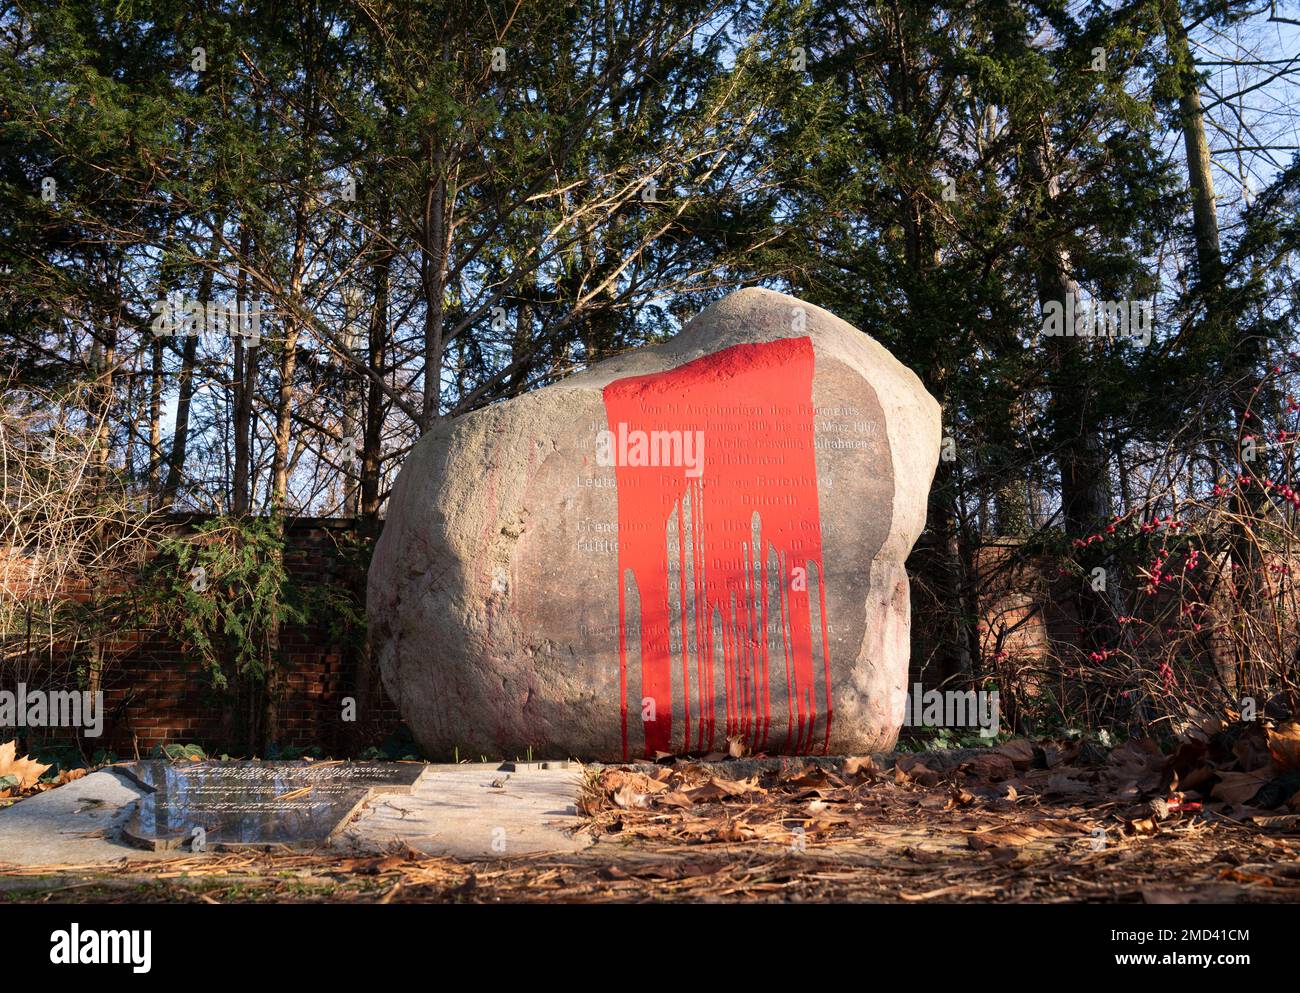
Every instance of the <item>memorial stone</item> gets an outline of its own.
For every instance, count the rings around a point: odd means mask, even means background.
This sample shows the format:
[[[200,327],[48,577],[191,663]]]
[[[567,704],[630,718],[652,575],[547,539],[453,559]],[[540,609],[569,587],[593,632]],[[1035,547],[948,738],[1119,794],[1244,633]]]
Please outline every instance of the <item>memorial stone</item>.
[[[143,761],[115,767],[145,791],[123,827],[123,838],[135,846],[153,850],[181,848],[217,850],[284,846],[312,848],[329,842],[371,795],[386,792],[409,793],[424,771],[425,764],[410,762],[372,763],[328,762],[189,762]]]
[[[765,753],[866,753],[892,746],[904,715],[909,653],[909,585],[903,564],[925,521],[927,496],[940,450],[940,409],[915,376],[874,340],[820,308],[766,289],[745,289],[711,305],[668,342],[619,354],[554,385],[437,424],[411,451],[395,486],[369,575],[368,611],[384,684],[427,754],[558,755],[604,760],[725,750],[731,741]]]

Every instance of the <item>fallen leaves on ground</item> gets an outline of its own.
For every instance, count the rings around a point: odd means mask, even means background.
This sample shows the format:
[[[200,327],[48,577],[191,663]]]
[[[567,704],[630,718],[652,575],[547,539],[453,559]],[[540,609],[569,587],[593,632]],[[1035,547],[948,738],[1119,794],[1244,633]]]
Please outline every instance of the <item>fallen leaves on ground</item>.
[[[702,760],[593,769],[579,802],[583,828],[596,842],[584,852],[469,861],[423,855],[406,847],[381,855],[345,857],[334,853],[228,854],[96,867],[0,867],[3,876],[32,876],[33,897],[47,900],[476,902],[862,901],[923,902],[1298,902],[1300,896],[1300,772],[1288,763],[1296,727],[1288,723],[1191,722],[1171,745],[1136,738],[1109,750],[1082,740],[1014,740],[990,749],[807,760],[718,755]],[[77,872],[67,883],[42,878],[71,869]]]
[[[18,758],[16,754],[16,740],[0,744],[0,799],[17,798],[46,790],[82,777],[88,771],[83,769],[61,771],[54,782],[41,782],[41,777],[52,767],[36,761],[29,756]]]
[[[1224,722],[1218,719],[1190,727],[1167,762],[1169,791],[1201,801],[1203,811],[1208,815],[1255,823],[1262,827],[1277,828],[1277,815],[1300,811],[1300,725],[1293,721]]]
[[[14,792],[23,792],[29,790],[36,785],[40,778],[50,767],[39,763],[29,757],[16,758],[16,741],[11,741],[0,745],[0,784],[4,789],[0,796],[7,796]]]
[[[890,831],[931,813],[951,815],[954,831],[971,837],[971,850],[1016,847],[1044,839],[1077,841],[1087,833],[1087,827],[1042,806],[1051,797],[1095,800],[1103,789],[1153,778],[1145,748],[1124,752],[1109,783],[1098,772],[1061,764],[1074,753],[1067,747],[1053,749],[1053,768],[1033,768],[1033,750],[1014,744],[983,752],[900,756],[891,762],[883,757],[854,757],[836,762],[788,760],[735,779],[726,778],[727,763],[680,762],[647,770],[631,766],[600,769],[588,783],[579,806],[588,819],[583,829],[598,839],[656,843],[717,844],[757,840],[799,851],[814,841],[823,847],[849,847],[880,840],[882,830]]]
[[[1294,722],[1288,722],[1266,729],[1266,745],[1275,763],[1282,769],[1290,771],[1300,771],[1300,726]]]
[[[756,843],[802,855],[873,856],[941,867],[935,878],[965,863],[1022,872],[1031,864],[1072,866],[1070,875],[1088,875],[1110,857],[1126,862],[1144,845],[1187,847],[1208,859],[1223,853],[1223,840],[1208,841],[1212,831],[1238,831],[1247,847],[1276,843],[1263,834],[1300,833],[1300,732],[1294,724],[1218,722],[1196,725],[1164,750],[1155,740],[1136,738],[1109,749],[1085,740],[1013,740],[990,749],[810,760],[680,761],[640,773],[638,765],[600,769],[588,783],[582,806],[587,830],[598,842],[643,852],[683,845],[698,849]],[[621,800],[631,776],[649,776],[656,786],[639,789],[634,807]],[[1157,875],[1151,892],[1172,900],[1169,884]],[[1300,883],[1285,882],[1293,898],[1300,897]],[[728,765],[745,772],[728,784]],[[1182,878],[1185,863],[1164,868]],[[899,899],[928,899],[926,890]],[[933,890],[951,897],[950,886]]]
[[[1082,831],[1094,822],[1086,811],[1059,824],[1049,817],[982,831],[966,823],[960,848],[922,847],[922,839],[941,836],[953,820],[952,812],[911,812],[911,832],[892,837],[882,831],[870,847],[838,847],[810,834],[805,852],[741,831],[735,818],[727,830],[673,844],[630,839],[576,853],[468,860],[426,855],[401,845],[384,854],[360,856],[323,852],[218,853],[94,866],[1,866],[0,902],[372,903],[895,902],[1117,902],[1121,903],[1296,902],[1300,889],[1300,837],[1270,834],[1231,823],[1186,823],[1158,834],[1126,836],[1095,848]],[[1030,854],[1035,845],[1055,846],[1049,858]]]

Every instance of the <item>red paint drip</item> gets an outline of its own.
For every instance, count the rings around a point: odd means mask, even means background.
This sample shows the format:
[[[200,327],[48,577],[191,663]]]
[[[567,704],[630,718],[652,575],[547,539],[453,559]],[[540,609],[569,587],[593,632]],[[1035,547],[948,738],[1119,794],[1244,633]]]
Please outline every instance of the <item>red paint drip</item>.
[[[817,718],[809,583],[817,576],[825,693],[825,752],[829,747],[831,715],[828,639],[815,456],[812,393],[814,354],[809,337],[734,346],[668,371],[616,380],[602,391],[615,460],[618,499],[619,637],[623,755],[628,756],[627,572],[631,571],[640,603],[641,707],[633,707],[634,721],[646,710],[655,718],[644,723],[646,754],[673,749],[670,555],[678,565],[682,727],[677,743],[680,751],[709,751],[718,743],[714,619],[719,617],[724,671],[723,729],[757,749],[767,749],[771,730],[771,666],[784,668],[788,716],[781,751],[810,752]],[[770,658],[767,625],[780,622],[782,657]],[[778,578],[779,605],[769,617],[767,589]],[[688,557],[694,611],[687,601]],[[688,641],[688,613],[696,636]],[[777,576],[768,563],[775,552]]]

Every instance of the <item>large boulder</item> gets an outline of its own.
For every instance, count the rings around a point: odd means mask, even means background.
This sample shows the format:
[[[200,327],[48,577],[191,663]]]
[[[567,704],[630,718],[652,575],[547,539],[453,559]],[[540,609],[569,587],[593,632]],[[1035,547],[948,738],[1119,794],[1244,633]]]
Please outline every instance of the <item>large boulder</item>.
[[[515,757],[526,752],[603,760],[725,749],[729,737],[770,753],[858,753],[891,747],[903,719],[909,656],[909,586],[903,563],[922,527],[940,445],[940,410],[917,378],[874,340],[822,309],[765,289],[743,289],[708,307],[670,341],[610,358],[560,383],[441,423],[419,441],[400,470],[369,576],[369,618],[385,687],[427,753]]]

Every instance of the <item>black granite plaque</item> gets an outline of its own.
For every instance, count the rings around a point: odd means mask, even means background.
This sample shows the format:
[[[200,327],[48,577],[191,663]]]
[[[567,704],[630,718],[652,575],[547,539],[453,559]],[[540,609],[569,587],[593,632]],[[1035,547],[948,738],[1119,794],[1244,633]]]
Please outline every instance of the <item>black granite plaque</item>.
[[[123,828],[124,838],[133,845],[154,850],[200,847],[212,850],[271,847],[311,848],[326,843],[375,792],[409,793],[427,767],[423,763],[279,762],[239,761],[177,763],[149,760],[115,767],[146,790]]]

